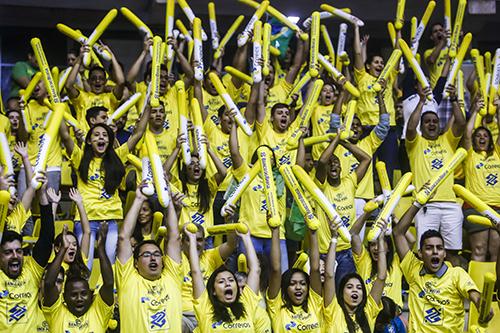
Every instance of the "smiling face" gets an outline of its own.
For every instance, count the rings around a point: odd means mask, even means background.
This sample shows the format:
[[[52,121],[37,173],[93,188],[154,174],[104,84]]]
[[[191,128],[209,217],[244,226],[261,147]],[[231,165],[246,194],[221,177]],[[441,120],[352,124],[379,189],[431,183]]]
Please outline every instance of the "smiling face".
[[[328,105],[332,105],[335,101],[336,100],[335,91],[334,87],[330,84],[325,84],[322,89],[320,95],[321,106],[322,105],[326,106]]]
[[[423,137],[430,140],[434,140],[438,138],[439,134],[439,119],[436,113],[432,112],[426,112],[422,117],[420,127],[422,134]]]
[[[140,225],[144,225],[148,223],[151,223],[153,219],[153,211],[149,202],[148,201],[144,201],[139,212],[138,218],[138,222]]]
[[[101,69],[96,68],[89,73],[89,77],[88,81],[92,92],[95,94],[100,94],[104,92],[105,85],[107,80],[105,72]]]
[[[287,288],[287,294],[291,301],[294,306],[298,306],[302,305],[308,296],[309,287],[304,273],[299,272],[295,272],[292,276],[289,284]]]
[[[371,62],[366,65],[366,68],[371,75],[375,77],[378,77],[384,68],[385,66],[384,59],[380,56],[373,56],[371,60]]]
[[[83,280],[76,280],[74,281],[67,281],[65,287],[64,295],[64,299],[67,305],[69,311],[76,316],[80,316],[86,313],[92,304],[92,300],[93,294],[87,282]]]
[[[66,241],[69,245],[68,250],[67,250],[63,260],[64,260],[65,263],[70,264],[74,262],[78,249],[78,242],[75,236],[71,234],[67,234],[66,237]],[[58,253],[60,249],[60,247],[59,246],[55,246],[55,252]]]
[[[21,274],[24,258],[21,241],[15,240],[11,242],[7,242],[1,246],[0,251],[0,268],[8,277],[12,279],[16,279]]]
[[[444,261],[446,254],[443,241],[440,237],[431,237],[424,240],[422,247],[419,251],[425,268],[428,273],[436,273],[441,267]]]
[[[219,301],[225,304],[231,304],[235,302],[237,298],[238,292],[238,284],[234,276],[231,272],[227,271],[222,271],[217,274],[215,278],[214,285],[214,290],[213,294]]]
[[[353,277],[348,280],[344,287],[343,291],[343,295],[344,303],[352,310],[356,308],[362,302],[363,298],[363,287],[362,282],[357,278]]]
[[[154,244],[146,243],[141,246],[138,257],[135,261],[135,265],[140,275],[146,279],[151,280],[155,280],[159,278],[163,269],[163,265],[162,254],[159,247]]]
[[[288,128],[290,124],[290,111],[288,107],[277,107],[272,114],[271,118],[274,130],[280,133],[281,133],[285,132]]]
[[[87,143],[88,144],[90,144],[94,152],[97,156],[103,156],[109,144],[109,139],[110,141],[109,135],[107,131],[104,127],[100,126],[98,126],[93,128],[89,139]]]
[[[491,136],[490,135],[486,129],[481,128],[476,130],[475,130],[472,137],[472,141],[473,147],[476,152],[481,152],[490,150],[489,149],[491,140]]]

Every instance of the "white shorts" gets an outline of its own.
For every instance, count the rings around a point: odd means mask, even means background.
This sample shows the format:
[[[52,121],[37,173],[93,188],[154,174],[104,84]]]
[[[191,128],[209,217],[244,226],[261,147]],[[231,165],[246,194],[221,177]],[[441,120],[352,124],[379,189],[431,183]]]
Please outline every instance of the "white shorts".
[[[450,250],[462,250],[462,233],[463,213],[460,205],[454,202],[431,202],[422,207],[415,217],[415,224],[417,232],[417,243],[420,248],[420,239],[423,233],[428,230],[433,229],[440,232],[444,240],[445,249]]]

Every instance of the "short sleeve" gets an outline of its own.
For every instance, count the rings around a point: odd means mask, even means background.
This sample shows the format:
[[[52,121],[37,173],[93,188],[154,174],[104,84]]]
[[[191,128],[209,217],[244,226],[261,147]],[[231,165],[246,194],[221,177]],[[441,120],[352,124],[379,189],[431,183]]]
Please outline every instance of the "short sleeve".
[[[50,306],[44,306],[42,302],[42,311],[47,319],[47,321],[51,321],[52,318],[56,317],[58,313],[63,306],[62,299],[62,293],[57,299],[55,303]]]
[[[476,285],[468,273],[461,268],[459,267],[454,267],[454,268],[457,272],[457,279],[456,277],[457,288],[459,292],[463,298],[467,298],[469,297],[468,293],[473,290],[479,291],[478,287]]]
[[[74,144],[73,150],[71,155],[70,158],[72,164],[75,169],[79,169],[78,168],[80,165],[83,153],[83,152],[77,144]]]
[[[134,269],[133,262],[133,256],[131,256],[125,263],[121,263],[119,259],[117,258],[115,265],[115,282],[118,288],[119,288],[124,285],[132,273],[135,268]]]
[[[417,274],[421,267],[421,260],[417,259],[413,252],[409,251],[408,252],[403,259],[400,264],[401,269],[405,277],[409,284],[413,283],[413,278],[415,274]]]
[[[267,290],[266,295],[267,310],[271,318],[276,318],[276,317],[279,313],[282,306],[282,303],[281,292],[280,290],[275,298],[270,298]]]
[[[378,304],[377,304],[373,298],[370,293],[368,293],[367,302],[365,308],[365,312],[368,318],[374,320],[376,319],[379,313],[382,309],[383,308],[382,303]]]
[[[103,325],[107,325],[107,324],[112,317],[113,313],[114,304],[110,305],[106,304],[102,298],[99,292],[97,292],[94,300],[92,306],[95,307],[96,314],[97,316],[100,320]]]
[[[259,297],[250,287],[246,286],[243,290],[241,297],[242,297],[242,302],[247,310],[256,311],[257,307],[259,307],[260,298]]]
[[[219,249],[220,245],[218,247],[213,249],[207,250],[204,252],[204,256],[206,256],[206,261],[207,265],[206,267],[208,271],[213,271],[222,265],[223,265],[224,262],[220,254]]]
[[[358,272],[365,282],[366,284],[366,280],[371,277],[370,276],[372,265],[370,257],[368,252],[362,244],[361,247],[361,253],[358,255],[353,252],[353,258]]]
[[[362,79],[363,77],[366,73],[366,71],[364,67],[361,69],[357,69],[359,68],[354,67],[354,78],[356,83],[359,83]]]
[[[193,305],[194,311],[198,325],[201,331],[207,330],[210,326],[212,310],[213,307],[209,299],[206,287],[198,299],[193,298]]]
[[[248,173],[250,169],[248,165],[247,165],[244,160],[242,164],[239,168],[235,169],[233,169],[233,174],[234,178],[238,181],[241,181],[245,175],[246,174]]]
[[[177,263],[171,258],[167,255],[166,254],[163,258],[164,267],[163,272],[162,274],[166,274],[172,278],[178,285],[179,290],[181,290],[183,277],[182,267],[181,263]]]
[[[125,163],[127,160],[127,155],[130,153],[127,142],[118,147],[115,151],[118,156],[122,162],[123,163]]]
[[[451,127],[444,133],[445,138],[452,148],[457,148],[458,144],[459,143],[462,136],[460,134],[457,138],[453,133],[453,131]]]

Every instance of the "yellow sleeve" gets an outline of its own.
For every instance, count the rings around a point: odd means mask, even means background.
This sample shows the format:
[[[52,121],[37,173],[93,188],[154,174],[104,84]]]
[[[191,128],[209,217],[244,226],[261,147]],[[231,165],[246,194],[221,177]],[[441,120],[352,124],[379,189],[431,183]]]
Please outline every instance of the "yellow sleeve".
[[[207,250],[204,253],[206,264],[207,271],[213,272],[216,269],[222,265],[223,265],[224,261],[221,256],[219,250],[219,246],[213,249]]]
[[[357,83],[362,80],[363,77],[366,73],[366,71],[364,67],[361,69],[357,69],[355,66],[354,68],[354,78],[356,83]]]
[[[366,315],[369,321],[370,319],[374,321],[377,317],[379,313],[382,309],[383,308],[382,303],[378,304],[377,304],[373,298],[370,293],[368,293],[367,302],[366,301],[365,311]]]
[[[281,291],[279,291],[276,297],[271,299],[269,296],[268,291],[266,293],[266,297],[267,309],[268,313],[271,318],[276,318],[279,314],[283,304],[282,301],[281,295]]]
[[[462,136],[461,135],[457,137],[454,135],[452,130],[451,127],[442,135],[444,135],[446,139],[449,143],[454,149],[457,148],[458,144],[459,143]]]
[[[78,169],[78,168],[80,165],[83,154],[83,150],[75,144],[71,155],[70,158],[72,165],[74,169]]]
[[[119,259],[118,258],[116,259],[114,273],[115,271],[115,282],[118,289],[127,282],[133,272],[134,269],[135,271],[134,264],[134,259],[132,255],[125,263],[121,263]]]
[[[55,303],[51,306],[44,306],[43,303],[41,308],[45,318],[50,327],[54,327],[55,322],[57,317],[61,315],[61,313],[64,308],[62,301],[63,297],[60,294],[59,296]]]
[[[357,271],[361,277],[362,277],[365,282],[369,279],[371,274],[372,264],[370,256],[368,252],[365,247],[361,244],[361,251],[360,255],[358,255],[353,252],[353,256]]]
[[[452,269],[456,270],[457,271],[456,278],[457,289],[463,298],[469,298],[469,292],[473,290],[478,291],[480,291],[468,273],[460,267],[453,267]]]
[[[206,288],[198,299],[193,298],[193,306],[195,315],[198,322],[198,326],[201,332],[208,332],[211,327],[213,307],[209,299],[207,290]]]
[[[178,289],[181,290],[183,277],[182,266],[181,264],[176,262],[171,258],[167,255],[164,255],[163,260],[164,265],[164,269],[162,274],[166,274],[170,276],[177,284],[178,285]]]
[[[31,215],[31,211],[30,210],[26,211],[23,204],[19,202],[9,216],[7,216],[6,221],[6,226],[7,230],[11,230],[16,232],[20,234],[26,222]]]
[[[250,169],[248,165],[247,165],[245,161],[243,161],[242,165],[238,168],[233,170],[232,172],[234,177],[237,181],[241,181],[241,180],[244,176],[244,175],[248,173]]]
[[[413,282],[415,274],[419,274],[419,270],[421,269],[421,261],[417,258],[413,252],[409,251],[405,256],[401,262],[400,265],[402,271],[408,283],[410,284]]]
[[[95,307],[96,314],[102,326],[103,327],[107,327],[107,325],[113,314],[114,304],[110,305],[106,304],[102,298],[99,292],[97,292],[95,296],[95,298],[92,304],[92,307]]]
[[[118,156],[122,162],[123,163],[125,163],[127,160],[127,156],[130,152],[127,143],[123,143],[125,144],[120,145],[115,151]]]

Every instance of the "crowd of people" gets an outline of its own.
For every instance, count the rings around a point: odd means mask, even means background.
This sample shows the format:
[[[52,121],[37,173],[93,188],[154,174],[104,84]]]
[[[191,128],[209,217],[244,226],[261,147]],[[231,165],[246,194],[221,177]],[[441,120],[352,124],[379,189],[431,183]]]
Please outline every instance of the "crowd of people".
[[[232,54],[215,57],[210,38],[203,44],[205,68],[202,78],[195,74],[202,65],[189,35],[171,34],[162,46],[175,54],[171,60],[160,57],[159,73],[150,52],[156,42],[146,33],[140,53],[130,68],[123,68],[117,55],[101,41],[100,48],[110,55],[109,62],[94,55],[90,65],[83,65],[93,46],[84,44],[67,52],[68,68],[53,71],[61,101],[55,101],[42,68],[35,51],[13,67],[11,90],[0,115],[0,126],[9,146],[10,154],[2,145],[0,183],[0,215],[3,232],[0,237],[0,332],[336,332],[462,332],[465,328],[465,299],[479,309],[484,296],[467,271],[467,260],[499,263],[500,240],[493,213],[490,226],[473,223],[466,217],[483,213],[455,196],[454,184],[460,184],[500,214],[499,92],[484,94],[484,77],[495,77],[500,53],[471,72],[448,83],[454,61],[449,43],[452,33],[447,23],[428,24],[432,48],[423,52],[420,62],[430,84],[424,87],[410,62],[399,60],[386,76],[384,57],[356,21],[351,19],[352,47],[335,60],[325,45],[319,51],[328,56],[320,65],[313,59],[316,27],[295,31],[269,13],[259,19],[271,24],[273,48],[267,64],[252,47],[252,36]],[[403,174],[411,171],[415,190],[399,201],[399,213],[379,218],[385,204],[372,200],[386,190],[374,164],[385,161],[385,172],[393,189]],[[429,183],[461,147],[467,151],[464,161],[435,188]],[[137,93],[141,96],[125,114],[115,118],[114,112]],[[495,303],[478,320],[484,327],[493,318]],[[73,219],[55,236],[56,221]],[[424,203],[414,195],[422,189],[431,195]],[[398,39],[404,39],[400,29],[395,32],[394,48],[399,49]],[[24,94],[32,80],[38,80],[30,96]],[[342,72],[338,75],[328,69],[325,60]],[[378,228],[377,238],[364,237]],[[47,134],[50,126],[57,126],[55,135]],[[69,171],[72,185],[62,180]],[[220,94],[219,79],[228,94]],[[48,152],[40,148],[50,139]],[[435,11],[433,18],[438,23],[442,17]],[[98,283],[89,282],[97,271]],[[57,118],[62,104],[65,116]],[[225,232],[213,231],[226,224]]]

